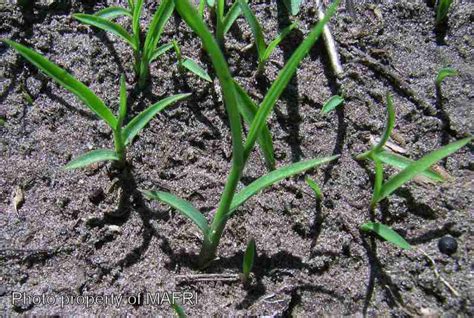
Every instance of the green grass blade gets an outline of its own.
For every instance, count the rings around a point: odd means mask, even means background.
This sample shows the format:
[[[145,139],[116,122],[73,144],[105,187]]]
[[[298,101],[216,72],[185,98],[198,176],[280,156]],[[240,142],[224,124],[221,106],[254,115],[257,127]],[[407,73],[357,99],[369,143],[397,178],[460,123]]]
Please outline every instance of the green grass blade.
[[[381,190],[380,195],[377,199],[378,202],[385,198],[405,183],[409,181],[427,169],[438,161],[446,157],[455,152],[467,144],[472,140],[472,137],[467,137],[442,147],[424,156],[423,157],[407,166],[404,170],[393,176],[383,185]]]
[[[459,75],[458,71],[452,68],[446,67],[448,68],[444,68],[440,69],[437,75],[436,82],[435,80],[436,86],[438,86],[439,87],[444,79],[447,77],[457,76]]]
[[[173,48],[173,44],[172,43],[168,43],[161,46],[156,49],[155,50],[152,55],[150,59],[150,63],[156,59],[160,56],[168,51]]]
[[[143,0],[137,0],[134,6],[133,11],[132,23],[133,37],[135,41],[137,49],[138,48],[140,47],[140,20],[141,14],[143,7]]]
[[[289,13],[294,16],[298,14],[300,10],[300,8],[301,2],[304,0],[283,0],[283,2],[285,5]]]
[[[127,110],[127,93],[125,77],[122,73],[122,75],[120,81],[120,99],[119,108],[118,123],[116,129],[121,129],[124,120],[126,116]]]
[[[248,244],[245,252],[243,260],[242,271],[244,279],[244,281],[248,281],[251,271],[253,267],[254,263],[256,248],[255,240],[251,239]]]
[[[260,24],[252,11],[246,1],[241,0],[237,0],[242,11],[242,13],[249,24],[250,27],[254,36],[255,42],[259,57],[259,61],[263,61],[266,48],[266,44],[264,38],[263,32]]]
[[[249,125],[251,124],[258,110],[258,107],[238,83],[234,81],[237,95],[237,103],[240,112],[245,122]],[[270,171],[275,169],[275,165],[274,150],[272,138],[270,131],[267,125],[265,124],[260,135],[257,140],[264,156],[265,162],[267,167]]]
[[[126,8],[112,6],[98,11],[94,15],[105,19],[112,20],[119,17],[123,16],[127,16],[131,18],[133,17],[133,16],[130,10],[124,9]]]
[[[183,215],[189,218],[201,231],[205,236],[208,231],[208,224],[206,219],[202,213],[193,206],[190,202],[169,193],[160,191],[141,191],[147,198],[160,201],[167,204],[179,212]]]
[[[214,7],[215,5],[215,0],[205,0],[207,1],[207,5],[210,7]]]
[[[130,8],[133,12],[134,4],[134,0],[127,0]]]
[[[74,14],[73,17],[81,22],[101,29],[105,31],[109,32],[118,36],[124,40],[136,51],[138,48],[133,38],[124,28],[119,25],[104,18],[93,15],[85,14]]]
[[[383,224],[374,222],[368,222],[360,226],[361,230],[365,232],[371,231],[375,233],[389,242],[403,249],[409,250],[413,247],[402,237],[399,234],[389,227]]]
[[[374,153],[382,150],[385,144],[389,139],[395,125],[395,112],[393,104],[393,99],[391,95],[387,93],[387,114],[388,112],[387,120],[382,136],[378,144],[373,147],[373,151]]]
[[[239,3],[239,1],[235,1],[230,8],[223,21],[224,35],[228,32],[234,23],[236,19],[240,16],[242,12]],[[243,1],[248,2],[248,0]]]
[[[414,160],[383,150],[374,155],[380,159],[383,163],[400,169],[404,169],[408,166],[414,162]],[[434,181],[441,182],[446,180],[440,174],[430,168],[423,171],[421,175],[430,179]]]
[[[447,17],[448,12],[453,0],[439,0],[438,3],[437,8],[436,19],[436,23],[439,24],[443,22]]]
[[[104,161],[119,161],[120,159],[118,155],[115,151],[106,149],[101,149],[97,150],[94,150],[82,155],[75,159],[69,162],[64,168],[68,170],[72,169],[81,168],[97,162]]]
[[[325,114],[333,110],[344,102],[344,100],[341,96],[337,95],[336,95],[334,96],[333,96],[326,101],[323,106],[321,112]]]
[[[129,122],[123,130],[123,139],[126,145],[130,144],[135,136],[140,132],[157,113],[161,111],[168,106],[191,95],[192,94],[178,94],[166,98],[150,106],[135,117]]]
[[[162,33],[165,25],[171,16],[174,10],[174,4],[173,0],[162,0],[159,7],[154,15],[147,34],[146,37],[144,46],[145,56],[149,62],[156,48]]]
[[[275,39],[270,42],[265,51],[263,57],[263,61],[269,60],[268,59],[274,50],[284,39],[290,32],[298,26],[298,22],[295,22],[290,25],[286,27],[280,32]]]
[[[340,0],[336,0],[328,9],[324,18],[312,29],[310,33],[292,55],[271,86],[260,106],[257,114],[250,128],[248,136],[245,144],[244,157],[248,157],[261,130],[265,123],[267,118],[273,109],[278,99],[295,73],[298,66],[301,61],[309,52],[311,48],[322,33],[324,26],[335,13]]]
[[[112,128],[116,128],[117,120],[113,114],[100,98],[95,95],[89,88],[66,71],[50,61],[40,54],[18,43],[8,40],[2,40],[9,45],[30,62],[66,89],[78,97],[82,101],[96,114],[107,123]]]
[[[172,308],[173,308],[178,318],[185,318],[187,317],[185,313],[183,308],[179,305],[177,303],[173,302],[172,304]]]
[[[332,161],[340,156],[329,156],[331,157],[318,158],[299,162],[288,165],[273,171],[259,178],[246,187],[237,194],[235,196],[232,202],[230,209],[231,213],[244,203],[251,197],[266,188],[281,180],[303,172],[316,166]]]
[[[308,177],[306,177],[305,180],[308,185],[313,191],[315,195],[316,199],[321,201],[323,199],[323,195],[321,190],[317,183],[315,181]]]
[[[212,80],[207,72],[193,60],[186,57],[182,63],[182,66],[189,70],[191,72],[203,79],[207,81],[212,83]]]

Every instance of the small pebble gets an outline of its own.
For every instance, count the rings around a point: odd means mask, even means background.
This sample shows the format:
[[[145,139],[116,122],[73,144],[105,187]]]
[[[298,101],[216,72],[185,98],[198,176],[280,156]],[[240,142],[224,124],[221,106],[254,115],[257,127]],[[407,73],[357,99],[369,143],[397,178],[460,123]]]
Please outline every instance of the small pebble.
[[[441,253],[445,254],[450,255],[456,252],[458,247],[457,242],[454,238],[449,236],[444,236],[446,237],[441,238],[438,243],[438,247]]]

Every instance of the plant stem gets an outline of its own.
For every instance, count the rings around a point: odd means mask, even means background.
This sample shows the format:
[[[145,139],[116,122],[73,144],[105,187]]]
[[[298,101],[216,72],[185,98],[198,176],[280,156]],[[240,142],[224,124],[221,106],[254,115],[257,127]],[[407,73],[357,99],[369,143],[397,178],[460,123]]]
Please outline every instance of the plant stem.
[[[183,73],[184,69],[182,63],[183,63],[182,59],[182,55],[181,50],[176,40],[172,40],[173,47],[175,51],[177,57],[178,67],[178,71],[181,73]]]
[[[199,264],[201,267],[206,265],[215,258],[216,252],[224,229],[229,216],[230,205],[236,191],[235,191],[242,174],[243,168],[245,166],[246,160],[240,164],[233,164],[223,192],[219,206],[211,224],[209,231],[204,240],[199,257]]]
[[[118,160],[117,165],[120,169],[121,168],[125,166],[126,158],[125,146],[123,141],[121,127],[118,128],[113,130],[114,144],[115,150],[119,158],[119,162]]]

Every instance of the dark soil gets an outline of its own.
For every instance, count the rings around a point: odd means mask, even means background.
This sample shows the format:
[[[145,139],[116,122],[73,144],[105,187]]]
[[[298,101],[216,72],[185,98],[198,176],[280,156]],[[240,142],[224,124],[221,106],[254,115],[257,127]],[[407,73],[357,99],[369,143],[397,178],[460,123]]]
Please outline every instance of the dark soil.
[[[420,315],[473,316],[472,260],[473,252],[473,156],[468,146],[438,164],[455,178],[440,185],[413,181],[399,189],[371,215],[369,205],[373,183],[373,165],[353,159],[370,146],[370,138],[381,135],[385,118],[385,93],[392,93],[397,113],[395,143],[407,150],[406,155],[415,159],[432,150],[473,133],[473,29],[474,5],[459,3],[452,8],[445,35],[434,25],[434,8],[426,2],[402,0],[376,4],[357,4],[353,13],[341,8],[331,23],[346,74],[340,82],[334,78],[322,41],[315,45],[277,105],[269,123],[273,135],[278,166],[308,158],[340,153],[340,160],[307,173],[321,185],[325,198],[319,205],[301,176],[283,181],[248,201],[228,224],[219,249],[219,258],[203,273],[196,270],[193,264],[202,242],[199,231],[193,224],[166,206],[145,200],[136,189],[164,189],[189,200],[211,219],[230,167],[230,133],[224,109],[215,86],[188,74],[178,74],[174,54],[168,54],[153,64],[150,90],[142,94],[132,93],[131,116],[165,96],[190,91],[193,97],[165,110],[141,134],[127,152],[134,169],[108,191],[117,176],[108,163],[77,171],[63,171],[63,166],[72,158],[91,149],[112,147],[111,131],[76,99],[3,44],[1,48],[0,116],[6,121],[0,128],[0,183],[1,263],[0,300],[4,316],[57,314],[77,316],[130,314],[135,316],[172,315],[168,305],[70,306],[12,303],[12,292],[24,292],[28,295],[112,295],[134,296],[166,291],[188,291],[197,293],[198,304],[182,306],[190,316],[242,316],[255,315],[313,317],[323,315],[409,316]],[[117,110],[120,73],[127,74],[130,93],[134,85],[131,50],[116,37],[80,24],[70,16],[75,12],[93,12],[119,1],[75,1],[49,7],[37,4],[32,8],[4,7],[1,14],[0,37],[17,40],[41,52],[82,80],[110,106]],[[253,77],[257,59],[255,48],[243,50],[253,40],[248,25],[240,18],[227,37],[226,47],[232,72],[256,101],[261,101],[270,83],[317,19],[313,1],[303,1],[299,28],[273,54],[262,80]],[[200,61],[214,75],[209,60],[193,33],[176,14],[167,26],[163,42],[175,38],[181,43],[184,54]],[[252,236],[256,241],[258,254],[254,270],[254,281],[246,288],[238,281],[208,275],[206,281],[195,281],[195,274],[239,274],[245,245]],[[290,19],[279,1],[251,3],[270,40]],[[371,219],[390,225],[417,248],[407,252],[359,231],[360,224]],[[242,187],[266,172],[260,152],[255,150],[242,178]],[[326,116],[320,113],[323,102],[340,89],[347,94],[344,106]],[[461,75],[446,79],[438,93],[433,82],[439,68],[452,65]],[[449,257],[438,250],[438,240],[449,234],[458,242],[457,252]],[[156,1],[145,1],[147,9],[141,25],[145,28],[156,8]],[[422,249],[436,262],[440,276],[453,287],[454,293],[436,275]],[[14,209],[14,197],[18,187],[24,190],[24,202]]]

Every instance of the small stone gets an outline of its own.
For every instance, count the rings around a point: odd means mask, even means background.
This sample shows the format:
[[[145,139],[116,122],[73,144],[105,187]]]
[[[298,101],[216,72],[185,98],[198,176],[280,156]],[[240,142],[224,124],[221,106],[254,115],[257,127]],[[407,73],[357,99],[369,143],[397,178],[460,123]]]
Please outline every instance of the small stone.
[[[121,232],[121,228],[119,226],[115,225],[109,225],[107,228],[107,232],[111,233],[113,233],[111,234],[116,233],[120,234]]]
[[[444,236],[446,237],[441,238],[438,243],[438,247],[441,253],[449,255],[454,254],[457,250],[457,246],[458,248],[457,242],[453,237],[449,236]]]

